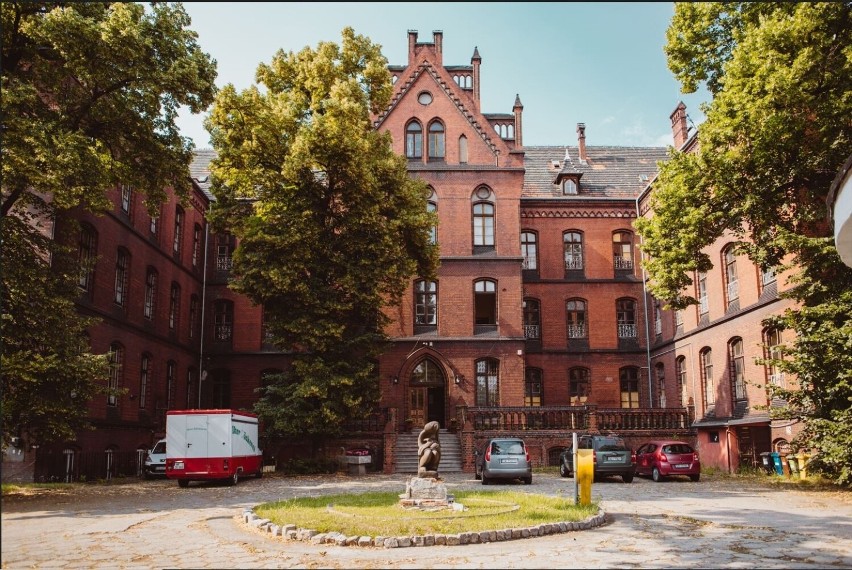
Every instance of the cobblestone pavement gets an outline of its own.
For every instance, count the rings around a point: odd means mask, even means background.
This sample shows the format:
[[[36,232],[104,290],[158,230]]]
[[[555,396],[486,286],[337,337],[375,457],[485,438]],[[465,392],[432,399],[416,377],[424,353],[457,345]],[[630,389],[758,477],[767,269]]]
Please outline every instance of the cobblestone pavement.
[[[284,498],[376,490],[405,490],[406,476],[373,474],[361,477],[339,475],[294,477],[269,476],[241,481],[236,487],[209,483],[182,489],[173,481],[147,481],[110,485],[79,485],[70,491],[2,498],[2,568],[366,568],[852,568],[852,493],[803,491],[789,485],[769,486],[752,480],[704,477],[699,483],[672,480],[657,484],[641,477],[626,485],[616,478],[593,483],[592,495],[607,514],[607,524],[593,529],[519,540],[469,545],[395,548],[320,545],[274,538],[240,522],[242,512],[261,503]],[[573,495],[573,481],[549,473],[535,475],[532,486],[516,485],[513,489],[531,493]],[[480,483],[469,474],[444,474],[448,491],[479,488]]]

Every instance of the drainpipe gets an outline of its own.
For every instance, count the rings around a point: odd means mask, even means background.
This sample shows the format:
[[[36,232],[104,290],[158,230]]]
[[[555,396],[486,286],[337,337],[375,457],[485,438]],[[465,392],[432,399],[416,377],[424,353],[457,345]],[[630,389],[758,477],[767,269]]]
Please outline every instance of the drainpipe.
[[[205,222],[205,236],[204,253],[203,276],[202,289],[201,312],[201,323],[199,357],[198,403],[198,409],[201,409],[202,395],[202,383],[206,375],[206,370],[204,370],[204,362],[203,358],[204,346],[205,324],[206,302],[207,269],[208,259],[209,229],[209,222]]]
[[[646,366],[648,373],[649,408],[655,408],[653,398],[653,387],[650,350],[650,334],[647,297],[648,297],[646,272],[644,266],[641,262],[642,258],[640,252],[640,264],[642,268],[643,299],[645,328],[646,336]],[[640,216],[639,205],[639,195],[635,200],[635,205],[637,220]],[[641,246],[643,239],[640,233],[639,237]]]

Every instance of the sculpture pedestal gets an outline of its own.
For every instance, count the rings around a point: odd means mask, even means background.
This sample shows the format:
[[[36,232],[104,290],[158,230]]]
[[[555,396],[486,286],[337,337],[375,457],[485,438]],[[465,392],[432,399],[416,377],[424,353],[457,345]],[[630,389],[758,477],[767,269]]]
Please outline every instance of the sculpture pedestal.
[[[452,508],[445,484],[438,477],[418,477],[410,477],[407,483],[405,492],[400,495],[400,505],[405,508],[414,508],[422,510],[439,510]]]

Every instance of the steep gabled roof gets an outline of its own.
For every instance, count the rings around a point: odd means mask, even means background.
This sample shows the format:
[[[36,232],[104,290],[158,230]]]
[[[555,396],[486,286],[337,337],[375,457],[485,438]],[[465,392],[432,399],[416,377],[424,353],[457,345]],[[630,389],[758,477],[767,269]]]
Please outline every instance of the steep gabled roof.
[[[573,160],[565,161],[566,151],[570,157],[579,157],[578,147],[550,146],[526,146],[525,151],[525,173],[522,199],[553,199],[568,200],[587,197],[606,198],[636,198],[658,171],[658,161],[668,161],[667,147],[632,147],[592,146],[586,147],[587,160],[585,164]],[[564,196],[557,181],[558,174],[569,172],[582,174],[578,195]]]
[[[506,145],[493,130],[480,123],[478,112],[468,109],[461,97],[455,91],[455,83],[444,79],[432,63],[424,60],[420,65],[410,70],[407,76],[401,76],[396,85],[402,83],[401,87],[397,90],[387,108],[377,116],[373,123],[374,128],[378,130],[380,126],[402,99],[410,90],[419,77],[426,74],[432,77],[437,85],[454,104],[462,115],[490,148],[492,152],[496,153],[501,150],[494,141],[499,139],[501,147]],[[505,148],[501,152],[505,152],[509,149]]]

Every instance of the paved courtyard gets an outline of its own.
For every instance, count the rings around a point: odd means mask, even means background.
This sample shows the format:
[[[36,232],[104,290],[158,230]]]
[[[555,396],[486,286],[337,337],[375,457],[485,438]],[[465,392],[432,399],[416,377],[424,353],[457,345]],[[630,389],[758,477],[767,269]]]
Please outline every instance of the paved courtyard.
[[[81,485],[69,492],[4,497],[2,504],[2,568],[574,568],[852,568],[852,493],[798,490],[793,485],[769,486],[748,479],[704,477],[698,484],[687,480],[656,483],[641,477],[626,485],[617,478],[594,483],[592,493],[607,515],[607,523],[597,528],[519,540],[470,545],[395,548],[320,545],[274,538],[240,522],[244,509],[272,500],[348,492],[405,489],[405,475],[283,477],[277,475],[245,480],[234,487],[218,484],[195,484],[183,490],[173,481],[143,481],[112,485]],[[513,485],[513,490],[546,494],[573,495],[573,480],[549,474],[535,474],[532,486]],[[471,474],[445,474],[448,491],[481,488]]]

